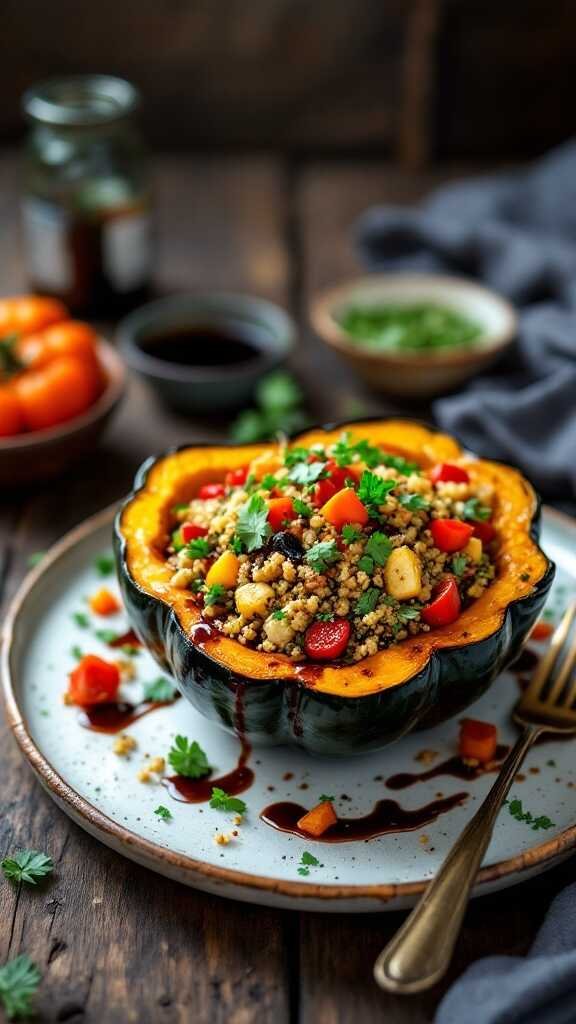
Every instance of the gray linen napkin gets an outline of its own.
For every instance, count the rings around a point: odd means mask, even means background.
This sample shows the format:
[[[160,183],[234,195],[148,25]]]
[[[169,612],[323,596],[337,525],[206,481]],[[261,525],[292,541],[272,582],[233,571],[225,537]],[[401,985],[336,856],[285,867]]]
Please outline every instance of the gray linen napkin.
[[[576,885],[570,885],[556,897],[533,945],[526,957],[496,956],[480,960],[473,964],[450,989],[438,1008],[435,1024],[534,1024],[575,1024],[576,1014]]]
[[[513,350],[497,368],[474,380],[459,393],[435,401],[432,411],[441,426],[456,435],[478,453],[519,465],[547,498],[576,498],[576,142],[559,148],[526,171],[481,178],[450,185],[439,190],[416,209],[382,206],[365,211],[354,228],[362,260],[373,270],[417,269],[472,276],[511,298],[520,313],[519,337]]]

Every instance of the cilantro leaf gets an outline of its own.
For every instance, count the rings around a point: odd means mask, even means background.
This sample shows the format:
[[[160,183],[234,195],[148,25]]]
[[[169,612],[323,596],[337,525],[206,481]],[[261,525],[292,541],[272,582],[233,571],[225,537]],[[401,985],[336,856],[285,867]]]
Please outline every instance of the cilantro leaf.
[[[38,880],[52,873],[54,866],[52,859],[43,853],[35,850],[20,850],[11,858],[5,858],[1,863],[2,870],[6,878],[19,883],[24,882],[35,886]]]
[[[304,851],[301,856],[301,864],[309,866],[319,866],[319,860],[313,855],[307,851]]]
[[[172,813],[169,809],[162,805],[160,805],[154,810],[154,814],[163,820],[167,821],[172,818]]]
[[[377,588],[370,588],[364,592],[356,603],[355,608],[356,615],[363,616],[373,611],[377,604],[382,591]]]
[[[288,478],[293,482],[305,486],[317,482],[321,477],[326,475],[326,462],[298,462],[289,470]]]
[[[489,520],[492,515],[492,509],[488,506],[481,505],[478,498],[472,498],[465,501],[462,513],[462,518],[466,520]]]
[[[103,554],[95,558],[94,562],[94,566],[99,575],[103,577],[109,576],[114,572],[115,564],[114,558],[110,555]]]
[[[190,742],[185,736],[177,735],[168,754],[168,762],[177,774],[192,778],[200,778],[209,774],[211,769],[205,753],[196,741]]]
[[[175,700],[178,692],[169,679],[162,677],[158,677],[157,679],[144,684],[143,700],[147,701],[167,703]]]
[[[373,572],[374,568],[374,559],[366,555],[363,555],[358,561],[358,568],[369,575]]]
[[[453,572],[456,576],[461,577],[465,571],[467,566],[468,561],[466,556],[461,554],[457,554],[452,558],[451,563],[451,567]]]
[[[329,565],[339,560],[341,556],[336,543],[333,539],[332,541],[317,542],[305,553],[305,559],[317,573],[323,573]]]
[[[242,553],[243,545],[241,540],[237,535],[233,535],[229,543],[229,547],[234,553],[238,555]]]
[[[238,517],[236,528],[236,536],[249,553],[261,547],[270,534],[271,529],[267,519],[268,507],[264,499],[259,494],[253,494],[245,505],[241,507]]]
[[[32,1013],[31,1000],[37,989],[41,979],[41,973],[36,965],[27,954],[23,954],[0,967],[0,1000],[6,1012],[8,1019],[20,1018],[28,1016]]]
[[[421,495],[416,493],[410,494],[399,494],[398,499],[401,505],[411,511],[417,511],[429,509],[429,501]]]
[[[207,588],[204,594],[204,606],[214,606],[222,603],[226,593],[226,588],[221,584],[214,584]]]
[[[352,443],[351,434],[346,432],[333,447],[332,454],[339,466],[343,468],[354,461],[355,457],[372,469],[382,465],[392,468],[403,475],[407,476],[413,473],[420,473],[421,470],[417,463],[410,462],[399,456],[389,454],[372,445],[365,439]]]
[[[365,546],[365,554],[372,558],[377,565],[382,566],[386,563],[391,553],[393,546],[389,538],[384,534],[376,530],[369,538]]]
[[[316,620],[318,621],[329,622],[333,621],[334,617],[333,613],[329,612],[325,612],[316,614]]]
[[[362,474],[358,490],[358,496],[365,506],[373,512],[377,512],[380,506],[384,504],[388,495],[395,485],[395,481],[391,480],[385,480],[366,469]]]
[[[304,501],[298,498],[294,498],[292,501],[293,507],[297,514],[302,517],[309,518],[314,514],[314,509]]]
[[[516,820],[530,825],[533,830],[547,829],[554,827],[555,823],[548,817],[544,815],[534,818],[530,811],[524,811],[522,801],[518,799],[513,799],[507,802],[509,812]]]
[[[351,524],[347,524],[342,527],[341,535],[344,543],[349,545],[358,540],[362,535],[362,531],[356,526]]]
[[[246,812],[247,806],[245,802],[233,796],[229,796],[224,790],[218,787],[213,787],[210,802],[210,808],[242,814]]]
[[[420,613],[421,609],[414,606],[400,604],[395,611],[400,622],[406,622],[412,620],[416,620],[420,618]]]
[[[199,559],[207,557],[210,552],[210,544],[205,538],[199,537],[191,540],[186,546],[186,555],[190,558],[194,559],[198,558]]]

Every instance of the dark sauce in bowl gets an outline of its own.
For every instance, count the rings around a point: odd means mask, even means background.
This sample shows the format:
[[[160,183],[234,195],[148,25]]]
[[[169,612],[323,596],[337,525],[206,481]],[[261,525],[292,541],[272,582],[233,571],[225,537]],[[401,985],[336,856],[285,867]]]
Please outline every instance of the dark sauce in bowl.
[[[195,324],[188,326],[178,326],[147,335],[140,340],[139,347],[143,353],[161,361],[184,367],[242,368],[264,358],[265,353],[255,339],[256,327],[253,332],[249,326],[239,324],[218,326]]]

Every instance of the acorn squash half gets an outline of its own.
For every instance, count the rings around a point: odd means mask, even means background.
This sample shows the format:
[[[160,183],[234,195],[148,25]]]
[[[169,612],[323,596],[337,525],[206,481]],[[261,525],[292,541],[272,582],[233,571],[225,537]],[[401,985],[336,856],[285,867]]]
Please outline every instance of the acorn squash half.
[[[114,533],[118,571],[127,612],[134,628],[161,666],[173,675],[184,696],[204,715],[254,743],[292,742],[314,753],[345,755],[379,749],[414,728],[429,726],[456,714],[479,697],[495,677],[515,657],[540,612],[553,579],[554,567],[537,545],[539,503],[531,486],[515,468],[465,455],[455,439],[412,422],[394,420],[359,422],[305,432],[291,443],[305,446],[336,441],[344,429],[392,452],[415,459],[425,467],[440,461],[462,458],[473,482],[490,481],[498,497],[493,522],[497,530],[496,578],[453,624],[409,638],[352,666],[294,664],[288,657],[251,650],[232,639],[198,628],[199,613],[188,592],[172,587],[164,553],[173,524],[172,506],[193,496],[201,483],[222,480],[227,470],[245,465],[270,445],[188,446],[147,461],[136,474],[135,487],[118,514]]]

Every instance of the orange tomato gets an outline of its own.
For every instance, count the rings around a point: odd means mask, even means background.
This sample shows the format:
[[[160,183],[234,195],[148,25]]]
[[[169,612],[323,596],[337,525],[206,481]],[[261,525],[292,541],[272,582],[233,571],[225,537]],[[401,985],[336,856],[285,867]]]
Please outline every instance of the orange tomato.
[[[16,351],[19,358],[26,367],[32,369],[41,368],[60,356],[73,356],[81,358],[93,363],[96,358],[95,344],[97,335],[93,328],[82,322],[71,320],[67,320],[49,326],[38,332],[26,335],[19,339],[16,346]]]
[[[18,396],[12,388],[7,386],[0,386],[0,437],[12,436],[19,433],[24,427],[24,419]]]
[[[13,386],[21,405],[26,429],[31,430],[42,430],[72,418],[83,412],[95,401],[100,389],[100,382],[94,367],[84,360],[71,356],[61,356],[40,369],[26,372],[16,379]]]
[[[27,333],[39,330],[51,324],[67,319],[69,314],[65,306],[59,301],[49,297],[29,295],[0,299],[0,336],[15,333]]]

